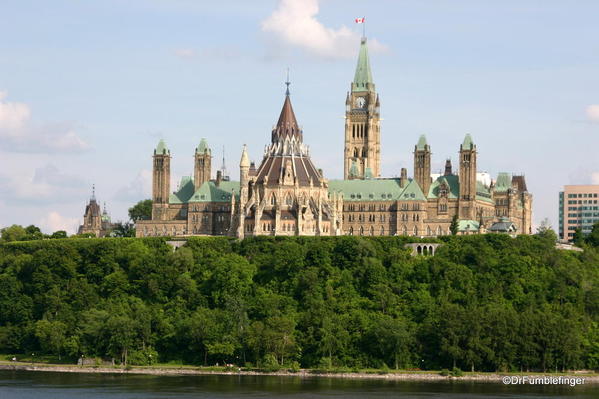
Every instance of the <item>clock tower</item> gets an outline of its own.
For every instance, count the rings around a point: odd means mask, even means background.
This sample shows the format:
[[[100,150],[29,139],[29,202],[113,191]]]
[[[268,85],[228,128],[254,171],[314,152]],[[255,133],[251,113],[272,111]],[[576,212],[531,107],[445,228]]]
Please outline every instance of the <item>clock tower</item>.
[[[345,125],[344,158],[344,179],[359,179],[380,177],[380,102],[373,83],[368,54],[367,41],[363,36],[361,43],[357,66],[353,82],[351,84],[351,91],[347,93],[346,102]]]

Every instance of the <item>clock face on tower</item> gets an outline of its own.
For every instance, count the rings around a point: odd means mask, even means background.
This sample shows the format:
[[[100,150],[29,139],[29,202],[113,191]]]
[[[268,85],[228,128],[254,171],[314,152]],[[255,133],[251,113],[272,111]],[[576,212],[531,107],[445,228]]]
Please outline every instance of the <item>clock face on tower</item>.
[[[366,99],[363,97],[357,97],[355,100],[355,106],[358,108],[362,108],[364,107],[366,103]]]

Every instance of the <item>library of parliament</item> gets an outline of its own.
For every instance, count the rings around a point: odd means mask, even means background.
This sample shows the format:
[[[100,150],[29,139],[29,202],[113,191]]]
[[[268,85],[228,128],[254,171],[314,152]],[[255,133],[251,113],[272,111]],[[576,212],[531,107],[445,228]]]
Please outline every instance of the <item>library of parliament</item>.
[[[183,177],[175,192],[171,191],[170,182],[171,153],[164,141],[160,141],[153,153],[152,218],[136,222],[137,237],[157,236],[222,235],[240,238],[259,235],[365,235],[369,236],[398,235],[429,237],[451,234],[450,227],[455,218],[453,232],[460,234],[473,234],[489,232],[501,232],[513,235],[531,233],[532,196],[527,189],[524,176],[501,173],[494,179],[486,179],[478,172],[477,146],[470,135],[466,135],[459,147],[459,158],[454,166],[448,158],[443,173],[431,175],[431,147],[423,135],[414,141],[412,178],[403,167],[398,178],[381,177],[380,102],[372,77],[366,38],[362,38],[355,75],[345,101],[344,152],[344,180],[328,180],[311,158],[293,109],[289,91],[289,81],[278,121],[271,133],[271,139],[258,166],[250,161],[246,146],[242,150],[240,160],[240,181],[231,181],[218,170],[213,180],[212,169],[212,152],[206,140],[202,138],[195,150],[193,176]]]

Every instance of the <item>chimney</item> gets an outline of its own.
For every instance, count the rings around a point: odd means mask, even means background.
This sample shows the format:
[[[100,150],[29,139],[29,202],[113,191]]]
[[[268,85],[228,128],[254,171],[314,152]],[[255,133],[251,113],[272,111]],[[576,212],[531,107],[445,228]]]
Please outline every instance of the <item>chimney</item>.
[[[404,188],[406,186],[407,182],[407,169],[405,168],[401,168],[400,183],[400,187]]]
[[[216,180],[216,185],[217,187],[221,185],[220,184],[222,180],[222,171],[220,170],[217,171]]]
[[[445,176],[452,175],[452,168],[451,159],[447,159],[445,165],[445,172],[444,174]]]

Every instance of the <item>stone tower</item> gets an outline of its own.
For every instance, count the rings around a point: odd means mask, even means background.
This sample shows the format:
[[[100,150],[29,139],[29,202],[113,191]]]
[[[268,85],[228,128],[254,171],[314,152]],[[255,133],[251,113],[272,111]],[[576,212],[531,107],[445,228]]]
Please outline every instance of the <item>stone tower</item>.
[[[240,184],[239,207],[239,219],[237,231],[237,238],[244,238],[245,220],[245,208],[248,201],[249,193],[249,172],[251,164],[249,158],[247,151],[247,147],[245,144],[243,148],[239,166],[240,166]]]
[[[195,151],[194,162],[194,187],[196,190],[205,182],[210,180],[211,176],[211,150],[208,146],[206,139],[202,138],[198,146]]]
[[[476,146],[473,142],[470,134],[467,134],[460,148],[459,159],[459,218],[474,220],[476,216],[475,211],[474,202],[476,198],[477,180],[476,176],[477,168],[477,157]]]
[[[152,220],[167,220],[167,218],[170,190],[170,151],[163,140],[160,141],[154,151],[153,160],[153,165],[152,210]]]
[[[426,197],[428,195],[431,182],[431,154],[430,147],[427,143],[425,135],[421,135],[415,147],[414,154],[414,177]]]
[[[346,100],[345,129],[344,156],[344,179],[361,179],[371,177],[380,177],[380,102],[373,83],[368,54],[367,42],[366,37],[362,38],[354,80],[351,84],[351,91],[347,93]]]

